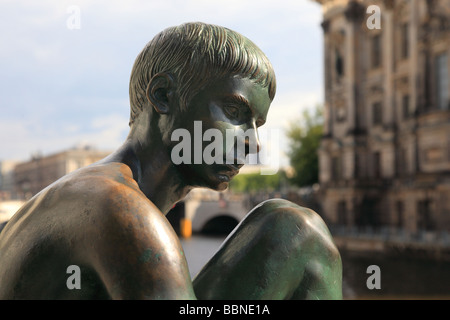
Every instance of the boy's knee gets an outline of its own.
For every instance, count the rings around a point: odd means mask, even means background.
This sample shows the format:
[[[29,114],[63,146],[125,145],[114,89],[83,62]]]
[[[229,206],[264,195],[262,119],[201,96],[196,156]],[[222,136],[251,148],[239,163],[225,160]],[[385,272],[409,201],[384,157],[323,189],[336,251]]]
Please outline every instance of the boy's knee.
[[[290,201],[283,199],[270,199],[261,203],[253,210],[256,215],[260,215],[262,219],[266,220],[275,226],[279,224],[295,224],[296,227],[301,228],[314,228],[326,233],[329,233],[324,221],[322,219],[316,212],[308,208],[302,207]]]
[[[308,242],[313,239],[334,250],[334,246],[331,235],[323,219],[313,210],[303,207],[284,199],[271,199],[261,203],[250,212],[247,218],[254,221],[256,220],[261,227],[261,232],[265,232],[268,237],[280,240],[284,239],[289,242]]]

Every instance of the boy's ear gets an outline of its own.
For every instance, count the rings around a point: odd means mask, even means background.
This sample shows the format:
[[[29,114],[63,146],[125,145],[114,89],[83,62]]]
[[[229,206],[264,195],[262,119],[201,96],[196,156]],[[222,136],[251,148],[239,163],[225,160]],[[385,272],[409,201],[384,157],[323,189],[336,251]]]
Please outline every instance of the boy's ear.
[[[146,93],[147,98],[154,108],[157,113],[161,114],[166,114],[170,113],[171,98],[173,98],[175,90],[174,81],[171,75],[164,73],[159,73],[154,75],[147,86]]]

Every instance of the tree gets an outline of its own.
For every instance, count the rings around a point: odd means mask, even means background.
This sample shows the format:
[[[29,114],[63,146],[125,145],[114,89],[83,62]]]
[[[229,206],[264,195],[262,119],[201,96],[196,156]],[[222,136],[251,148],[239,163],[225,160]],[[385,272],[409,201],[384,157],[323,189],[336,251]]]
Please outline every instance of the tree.
[[[318,172],[319,168],[318,157],[318,150],[323,131],[323,112],[321,106],[316,106],[313,112],[305,110],[299,120],[290,123],[289,129],[287,131],[287,136],[289,140],[289,144],[288,155],[290,159],[290,163],[294,170],[294,174],[290,181],[294,184],[301,187],[310,186],[318,182]]]
[[[271,175],[262,175],[259,173],[239,174],[231,181],[230,186],[230,190],[237,192],[246,192],[265,191],[269,192],[279,190],[281,185],[282,180],[285,176],[284,172],[280,170],[277,174]]]

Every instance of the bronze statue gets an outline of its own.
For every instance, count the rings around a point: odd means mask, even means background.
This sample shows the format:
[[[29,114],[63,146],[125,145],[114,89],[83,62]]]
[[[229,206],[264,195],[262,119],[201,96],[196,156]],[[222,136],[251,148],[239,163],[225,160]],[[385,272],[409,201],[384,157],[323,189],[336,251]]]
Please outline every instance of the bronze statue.
[[[275,92],[275,76],[271,64],[261,50],[244,36],[225,28],[201,23],[188,23],[162,31],[147,44],[135,61],[130,80],[130,101],[131,107],[130,132],[122,147],[103,160],[65,176],[37,194],[14,215],[0,234],[0,299],[297,299],[342,299],[342,270],[340,256],[322,219],[314,212],[282,199],[268,200],[255,207],[226,239],[220,249],[192,281],[184,254],[178,238],[165,216],[172,206],[197,186],[223,191],[242,165],[234,152],[234,163],[187,163],[175,164],[170,154],[177,142],[172,139],[173,132],[180,127],[192,133],[195,121],[201,121],[203,130],[214,129],[222,132],[239,129],[251,133],[257,142],[257,127],[264,123]],[[79,266],[81,282],[79,288],[68,288],[68,266]],[[249,144],[251,139],[247,135],[245,153],[256,152]]]

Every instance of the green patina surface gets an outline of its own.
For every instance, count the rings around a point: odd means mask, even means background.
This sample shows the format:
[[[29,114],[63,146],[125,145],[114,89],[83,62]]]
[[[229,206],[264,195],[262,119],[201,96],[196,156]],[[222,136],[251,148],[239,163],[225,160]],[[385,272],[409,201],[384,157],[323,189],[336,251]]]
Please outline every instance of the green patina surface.
[[[162,253],[155,253],[151,250],[153,249],[147,248],[140,257],[139,260],[139,262],[143,263],[147,263],[148,262],[153,258],[158,261],[160,260],[161,254]]]

